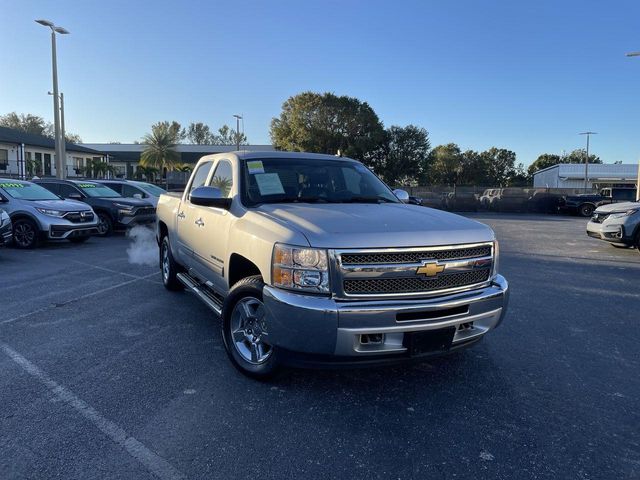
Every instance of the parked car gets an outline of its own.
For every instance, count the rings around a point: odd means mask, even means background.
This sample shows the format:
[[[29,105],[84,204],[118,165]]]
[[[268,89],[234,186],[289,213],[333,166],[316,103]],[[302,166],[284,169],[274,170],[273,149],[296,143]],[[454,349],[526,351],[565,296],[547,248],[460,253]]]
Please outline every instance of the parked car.
[[[640,252],[640,202],[621,202],[601,206],[596,209],[591,219],[587,225],[587,235],[606,241],[617,247],[636,247]]]
[[[98,236],[109,236],[116,230],[124,230],[140,224],[150,224],[156,221],[155,208],[149,201],[133,198],[125,198],[110,188],[94,181],[56,180],[49,179],[45,180],[37,180],[38,184],[55,194],[63,198],[76,200],[84,202],[92,207],[98,218]]]
[[[423,204],[423,199],[420,197],[412,196],[410,195],[407,203],[411,203],[410,204],[422,206]]]
[[[527,210],[531,212],[544,213],[557,213],[560,203],[561,195],[557,193],[548,191],[545,189],[540,189],[533,192],[527,202]]]
[[[406,191],[392,191],[359,161],[327,155],[287,152],[231,152],[206,156],[199,161],[183,194],[162,194],[158,206],[157,240],[159,244],[162,280],[167,290],[189,289],[214,312],[222,317],[222,336],[230,361],[242,372],[253,377],[267,377],[282,363],[305,365],[334,362],[342,365],[390,363],[448,352],[474,344],[503,320],[508,302],[508,282],[497,273],[498,247],[494,233],[488,226],[454,214],[403,203],[409,199]]]
[[[90,235],[96,234],[98,221],[91,207],[81,202],[63,199],[44,188],[31,182],[8,179],[0,179],[0,205],[9,215],[12,221],[13,239],[15,245],[19,248],[34,248],[42,240],[50,240],[67,239],[72,242],[78,243],[86,241]]]
[[[493,210],[504,212],[523,212],[527,210],[527,204],[529,197],[528,193],[523,188],[517,188],[512,187],[506,188],[498,189],[492,203]]]
[[[450,211],[478,211],[478,201],[477,196],[473,193],[456,191],[458,192],[451,192],[445,195],[444,200],[445,208]]]
[[[569,195],[562,198],[559,207],[559,211],[572,214],[576,214],[585,217],[590,217],[599,206],[607,204],[622,202],[627,202],[635,200],[636,191],[635,187],[615,187],[611,188],[602,188],[598,194],[587,194]]]
[[[479,207],[488,210],[493,210],[493,203],[500,189],[486,189],[483,193],[479,198]]]
[[[157,207],[158,200],[160,195],[167,192],[162,188],[150,183],[138,181],[118,179],[120,180],[99,180],[98,182],[116,191],[124,197],[129,198],[134,198],[143,199],[149,202],[155,207]]]
[[[6,246],[11,242],[13,233],[12,230],[12,223],[9,214],[4,210],[0,208],[0,246]]]

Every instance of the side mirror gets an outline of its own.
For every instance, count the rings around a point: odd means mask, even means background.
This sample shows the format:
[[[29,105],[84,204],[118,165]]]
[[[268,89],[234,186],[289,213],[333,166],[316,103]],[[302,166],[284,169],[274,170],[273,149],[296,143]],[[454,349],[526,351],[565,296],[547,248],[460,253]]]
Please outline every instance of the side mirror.
[[[67,197],[68,199],[77,200],[82,200],[83,198],[83,196],[79,193],[78,193],[72,192],[74,193],[70,193]]]
[[[409,201],[409,194],[404,190],[400,189],[397,189],[393,190],[394,195],[402,202],[404,203],[408,203]]]
[[[214,207],[226,209],[229,209],[231,202],[231,198],[224,198],[220,189],[209,186],[202,186],[194,189],[189,196],[189,201],[194,205]]]

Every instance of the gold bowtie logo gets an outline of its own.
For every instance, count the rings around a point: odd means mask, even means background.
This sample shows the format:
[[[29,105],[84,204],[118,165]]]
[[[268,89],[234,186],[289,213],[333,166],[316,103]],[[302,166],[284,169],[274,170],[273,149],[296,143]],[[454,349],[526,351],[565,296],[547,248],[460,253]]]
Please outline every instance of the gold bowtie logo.
[[[419,267],[416,271],[416,275],[424,275],[428,277],[433,277],[445,270],[445,265],[439,265],[434,262],[431,263],[427,263]]]

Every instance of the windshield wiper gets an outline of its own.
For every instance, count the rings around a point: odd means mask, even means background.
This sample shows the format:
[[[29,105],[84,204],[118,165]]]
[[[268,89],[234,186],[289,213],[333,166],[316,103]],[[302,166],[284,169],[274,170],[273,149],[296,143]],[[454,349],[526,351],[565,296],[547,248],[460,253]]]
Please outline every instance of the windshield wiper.
[[[341,199],[341,203],[397,203],[392,200],[388,198],[381,196],[355,196],[342,200]]]

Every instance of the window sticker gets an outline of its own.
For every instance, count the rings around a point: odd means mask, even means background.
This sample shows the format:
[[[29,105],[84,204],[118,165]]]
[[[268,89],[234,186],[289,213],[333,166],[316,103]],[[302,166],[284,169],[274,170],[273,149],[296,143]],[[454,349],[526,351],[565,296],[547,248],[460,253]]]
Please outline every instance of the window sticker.
[[[269,173],[267,174],[263,173],[261,174],[257,174],[255,177],[261,195],[270,195],[285,194],[284,189],[278,174],[276,173]]]
[[[247,161],[247,167],[250,175],[251,174],[264,174],[264,169],[263,162],[261,161]]]
[[[25,186],[24,184],[18,183],[0,183],[0,187],[5,188],[24,188]]]
[[[82,183],[77,185],[81,188],[94,188],[97,186],[94,184],[86,184]]]

